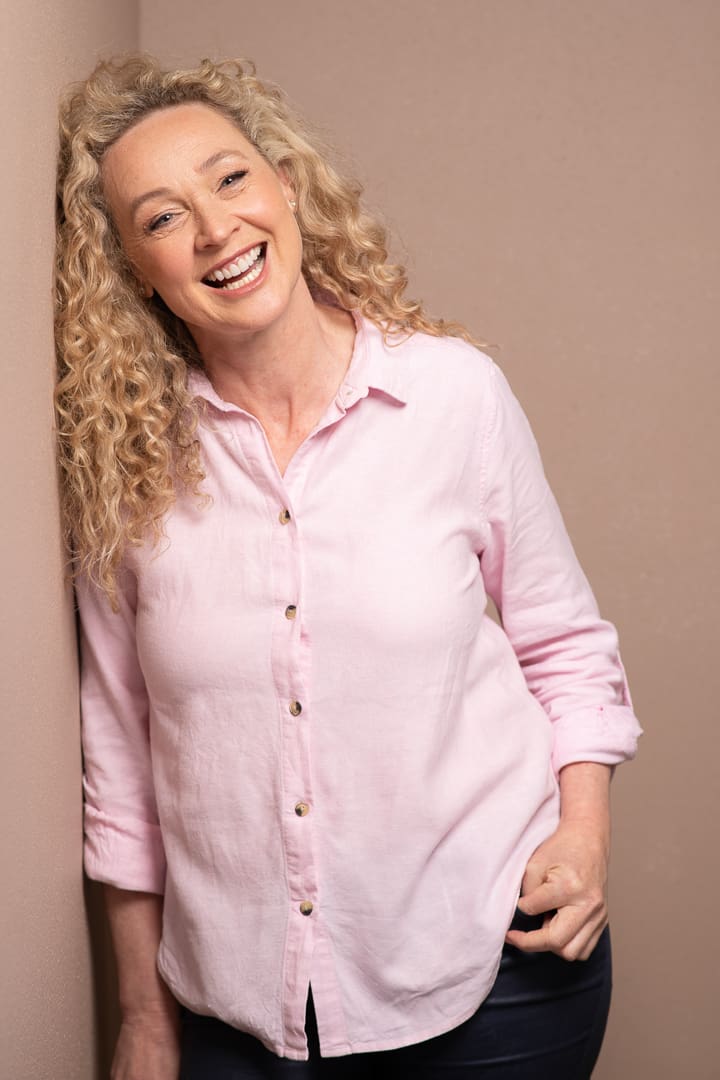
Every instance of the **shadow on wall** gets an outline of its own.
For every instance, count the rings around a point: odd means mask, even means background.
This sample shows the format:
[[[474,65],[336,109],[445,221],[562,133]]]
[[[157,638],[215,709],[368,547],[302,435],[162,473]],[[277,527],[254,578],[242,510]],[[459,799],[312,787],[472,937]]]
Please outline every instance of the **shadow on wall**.
[[[109,1077],[114,1049],[120,1025],[120,1012],[116,989],[116,971],[111,944],[110,934],[104,906],[103,888],[101,884],[84,878],[84,905],[90,939],[92,967],[92,994],[94,1019],[96,1076]]]

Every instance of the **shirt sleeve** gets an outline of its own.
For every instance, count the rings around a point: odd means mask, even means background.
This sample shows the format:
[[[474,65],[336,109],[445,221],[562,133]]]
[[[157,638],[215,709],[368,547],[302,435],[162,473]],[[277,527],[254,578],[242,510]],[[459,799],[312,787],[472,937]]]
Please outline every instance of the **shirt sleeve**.
[[[113,612],[104,593],[84,578],[77,581],[76,590],[80,619],[82,739],[84,760],[85,826],[84,863],[89,877],[124,889],[164,893],[165,859],[154,793],[148,720],[149,712],[148,694],[138,659],[135,638],[136,585],[134,576],[125,569],[119,583],[119,612]]]
[[[641,729],[633,711],[614,626],[600,617],[594,596],[576,557],[558,507],[545,476],[538,448],[527,420],[501,371],[493,365],[494,415],[489,426],[484,480],[487,541],[481,553],[481,568],[487,592],[496,604],[503,626],[517,656],[529,688],[546,711],[553,725],[553,765],[556,772],[572,762],[589,761],[615,765],[634,756]]]

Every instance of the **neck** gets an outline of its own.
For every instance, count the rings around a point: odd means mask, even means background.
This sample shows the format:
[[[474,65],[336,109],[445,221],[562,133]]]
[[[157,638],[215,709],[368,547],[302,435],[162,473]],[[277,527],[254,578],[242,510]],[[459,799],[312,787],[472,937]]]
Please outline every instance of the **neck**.
[[[254,415],[266,426],[290,431],[315,425],[336,392],[349,365],[354,341],[353,319],[347,312],[315,303],[307,291],[294,298],[281,318],[261,331],[246,334],[239,338],[220,338],[197,335],[196,340],[208,375],[218,394]]]

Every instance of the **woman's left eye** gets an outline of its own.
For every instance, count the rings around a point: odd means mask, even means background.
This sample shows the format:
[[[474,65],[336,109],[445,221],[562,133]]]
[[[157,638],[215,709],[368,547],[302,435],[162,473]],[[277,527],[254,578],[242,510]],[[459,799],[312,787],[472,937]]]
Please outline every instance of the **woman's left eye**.
[[[247,174],[247,170],[241,170],[227,175],[220,181],[220,187],[229,187],[241,181]]]

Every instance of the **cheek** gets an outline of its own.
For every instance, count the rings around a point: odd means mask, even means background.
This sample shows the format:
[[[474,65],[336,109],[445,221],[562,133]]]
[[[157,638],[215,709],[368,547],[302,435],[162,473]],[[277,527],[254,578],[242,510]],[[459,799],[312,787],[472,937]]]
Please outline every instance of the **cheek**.
[[[181,250],[168,245],[162,252],[155,253],[152,257],[146,257],[139,266],[146,279],[154,283],[158,291],[162,290],[175,291],[182,288],[187,279],[191,269],[187,263],[187,259]]]
[[[123,251],[137,279],[143,284],[152,284],[155,288],[162,276],[160,262],[154,254],[147,251],[145,246],[132,241],[126,241],[122,238]]]
[[[302,262],[303,252],[303,244],[300,232],[295,216],[293,214],[285,225],[283,232],[286,250],[290,253],[292,260],[300,266]]]

